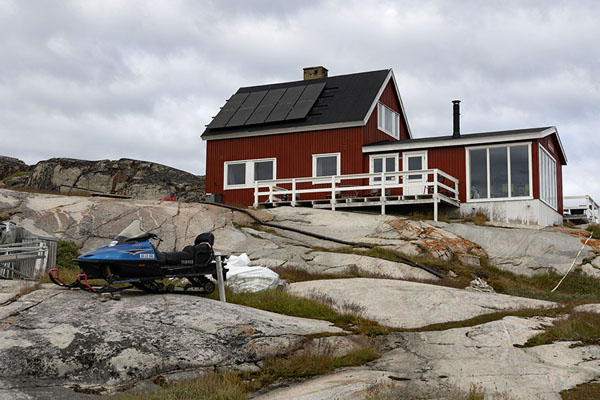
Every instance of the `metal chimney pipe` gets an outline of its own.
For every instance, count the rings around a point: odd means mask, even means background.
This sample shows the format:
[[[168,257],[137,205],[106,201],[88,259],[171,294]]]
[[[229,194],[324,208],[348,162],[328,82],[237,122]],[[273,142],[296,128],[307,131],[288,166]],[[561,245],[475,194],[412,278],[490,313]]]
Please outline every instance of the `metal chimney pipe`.
[[[460,100],[454,100],[452,101],[453,105],[453,138],[459,138],[460,136]]]

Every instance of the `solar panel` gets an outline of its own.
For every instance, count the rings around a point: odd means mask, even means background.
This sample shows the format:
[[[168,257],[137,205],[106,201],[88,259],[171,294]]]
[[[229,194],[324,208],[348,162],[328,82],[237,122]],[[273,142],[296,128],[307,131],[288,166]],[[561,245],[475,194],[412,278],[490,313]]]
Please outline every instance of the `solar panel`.
[[[308,85],[292,109],[286,117],[285,120],[305,118],[310,110],[325,87],[325,83],[314,84]]]
[[[239,94],[235,94],[231,97],[220,111],[214,118],[207,128],[221,128],[226,126],[226,125],[236,112],[242,104],[248,95],[248,93],[243,93]]]
[[[280,89],[269,90],[261,102],[247,121],[245,125],[256,124],[260,124],[264,122],[277,104],[280,99],[286,90],[284,87]]]
[[[270,122],[283,121],[286,117],[306,87],[307,86],[295,86],[287,89],[278,103],[268,117],[265,122]]]
[[[263,91],[251,92],[246,99],[233,116],[226,125],[226,127],[230,127],[241,126],[245,124],[247,120],[265,96],[267,94],[267,90]]]

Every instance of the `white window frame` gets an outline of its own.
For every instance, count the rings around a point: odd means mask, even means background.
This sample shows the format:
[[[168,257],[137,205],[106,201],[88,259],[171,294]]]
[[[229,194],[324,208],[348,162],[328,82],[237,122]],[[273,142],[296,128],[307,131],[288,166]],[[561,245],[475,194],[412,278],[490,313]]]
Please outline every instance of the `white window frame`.
[[[466,195],[467,201],[472,203],[479,202],[504,201],[521,200],[529,200],[533,199],[533,178],[532,161],[531,142],[521,142],[517,143],[491,145],[473,146],[465,147],[466,168],[465,172],[466,176]],[[511,175],[510,154],[510,147],[516,147],[523,146],[527,144],[528,150],[529,187],[529,195],[527,196],[511,197]],[[493,148],[509,148],[507,152],[507,161],[508,187],[509,197],[495,198],[490,197],[491,190],[490,173],[490,166],[489,149]],[[487,198],[472,199],[470,191],[471,178],[470,175],[470,154],[469,150],[476,150],[479,149],[486,149],[487,179]]]
[[[540,143],[538,148],[540,149],[539,156],[539,194],[540,200],[556,211],[558,211],[558,198],[557,175],[557,162],[550,152],[544,148]],[[545,154],[553,164],[554,174],[548,177],[544,177],[542,174],[542,167],[543,159],[542,154]],[[556,204],[552,204],[552,200],[553,198]],[[544,181],[547,181],[548,186],[545,185]],[[552,172],[552,167],[551,169],[547,172]],[[550,196],[550,201],[546,200]],[[544,193],[545,190],[548,193]],[[551,193],[553,189],[553,193]]]
[[[224,190],[246,189],[250,188],[254,188],[254,163],[259,162],[264,162],[273,161],[273,180],[277,179],[276,173],[277,171],[277,158],[264,158],[262,159],[240,160],[230,161],[224,162],[224,167],[223,186]],[[244,184],[232,185],[228,185],[227,181],[228,175],[228,166],[236,164],[246,164],[246,175]]]
[[[332,153],[312,154],[312,177],[316,179],[311,184],[325,184],[331,182],[331,176],[318,177],[316,174],[317,172],[317,159],[320,157],[327,157],[336,156],[337,163],[336,164],[336,176],[341,174],[341,153],[340,152],[336,153]],[[340,180],[336,178],[336,182],[340,182]]]
[[[422,170],[428,170],[428,153],[427,149],[422,151],[418,151],[404,152],[402,154],[402,172],[408,172],[408,158],[411,157],[419,156],[423,158],[422,166]],[[421,179],[408,179],[408,175],[405,176],[404,181],[406,183],[418,183],[425,182],[427,174],[421,174]]]
[[[382,131],[395,139],[400,140],[400,114],[391,109],[391,108],[380,102],[378,104],[378,129]],[[392,133],[385,129],[385,115],[384,108],[390,110],[392,113]]]
[[[386,154],[375,154],[369,156],[369,173],[374,173],[374,160],[380,158],[384,160],[393,156],[394,160],[394,172],[398,172],[399,164],[399,157],[398,153],[388,153]],[[390,183],[397,184],[397,175],[391,178],[393,179],[386,180],[386,184]],[[380,184],[380,181],[376,182],[375,179],[377,177],[370,177],[370,182],[369,180],[370,185]],[[385,163],[383,160],[383,169],[385,169]]]

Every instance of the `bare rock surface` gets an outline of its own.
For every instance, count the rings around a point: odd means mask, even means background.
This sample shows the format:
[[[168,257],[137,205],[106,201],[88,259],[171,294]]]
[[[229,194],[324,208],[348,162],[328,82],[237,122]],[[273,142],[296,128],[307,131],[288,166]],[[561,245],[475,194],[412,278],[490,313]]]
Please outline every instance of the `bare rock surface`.
[[[289,349],[302,344],[307,334],[343,332],[328,322],[291,317],[189,295],[150,295],[137,291],[125,291],[121,300],[101,302],[96,296],[86,292],[57,289],[41,289],[21,297],[15,301],[0,307],[0,387],[15,394],[33,393],[36,387],[63,386],[101,391],[114,389],[158,376],[223,367],[236,369],[250,366],[269,355],[285,354]]]
[[[348,368],[348,369],[335,373],[316,378],[291,387],[277,389],[266,394],[254,398],[258,400],[332,400],[336,399],[359,400],[365,399],[368,394],[370,388],[375,385],[389,385],[394,382],[386,371],[375,371],[358,368]]]
[[[487,313],[525,308],[536,308],[551,307],[555,303],[492,293],[483,293],[421,283],[395,280],[355,278],[353,279],[342,279],[300,282],[291,284],[288,289],[291,293],[307,297],[322,294],[329,296],[340,305],[347,304],[357,304],[363,308],[365,316],[386,326],[402,328],[416,328],[438,323],[463,320]]]
[[[422,395],[413,398],[443,398],[444,389],[449,390],[457,388],[467,391],[474,385],[482,388],[489,394],[504,393],[512,399],[538,399],[561,400],[560,391],[595,379],[600,373],[600,346],[569,347],[571,343],[563,342],[530,348],[516,348],[514,344],[522,344],[530,337],[539,332],[551,319],[538,317],[527,319],[506,316],[504,319],[469,328],[460,328],[443,331],[414,333],[398,333],[387,338],[394,349],[384,354],[381,358],[363,366],[344,370],[328,375],[312,379],[291,387],[278,389],[258,398],[262,400],[282,400],[292,398],[323,400],[332,400],[342,398],[363,398],[370,387],[384,385],[382,392],[390,391],[399,395],[409,392]],[[437,393],[438,397],[422,396],[426,393]]]
[[[320,272],[331,274],[335,274],[347,272],[352,268],[354,268],[365,275],[373,274],[372,275],[395,279],[439,280],[436,276],[426,271],[403,263],[398,263],[371,257],[352,254],[344,254],[328,252],[312,252],[314,257],[311,261],[311,265]]]
[[[74,192],[96,192],[130,196],[137,199],[157,199],[177,195],[181,201],[198,201],[204,199],[204,178],[173,168],[161,164],[144,161],[129,159],[92,161],[66,158],[54,158],[38,162],[32,169],[32,173],[27,183],[29,188],[69,193]]]
[[[30,167],[21,160],[11,157],[0,155],[0,181],[16,173],[22,172],[26,172],[30,170]]]
[[[500,268],[516,273],[530,276],[551,271],[563,274],[567,271],[582,246],[581,240],[565,233],[555,231],[550,228],[539,230],[492,227],[453,223],[444,225],[444,229],[475,243],[484,248],[493,264]],[[585,258],[593,257],[594,253],[591,247],[587,246],[577,260],[577,264],[582,263]]]

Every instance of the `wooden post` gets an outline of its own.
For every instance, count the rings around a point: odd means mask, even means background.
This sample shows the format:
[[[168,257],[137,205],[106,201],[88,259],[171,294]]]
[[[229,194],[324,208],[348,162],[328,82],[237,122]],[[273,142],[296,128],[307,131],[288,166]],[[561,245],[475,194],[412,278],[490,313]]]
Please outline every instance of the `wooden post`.
[[[332,211],[335,211],[335,205],[336,201],[335,196],[336,195],[335,188],[335,176],[334,174],[331,178],[332,191],[331,194],[331,207]]]
[[[292,195],[291,206],[294,207],[296,206],[296,178],[292,179]]]
[[[385,215],[386,214],[385,203],[385,174],[383,171],[381,174],[381,195],[380,199],[381,203],[381,215]]]
[[[222,255],[218,253],[215,253],[216,267],[217,271],[217,281],[218,285],[219,297],[220,301],[225,302],[226,302],[226,299],[224,286],[222,259]]]
[[[269,195],[268,199],[271,204],[273,203],[273,184],[270,184],[269,187]]]
[[[434,191],[433,195],[434,207],[434,221],[438,223],[438,170],[434,169],[433,175],[433,179],[434,187],[433,186]]]
[[[254,192],[254,208],[258,208],[258,202],[259,198],[258,193],[258,181],[255,181],[254,184],[255,187]]]

